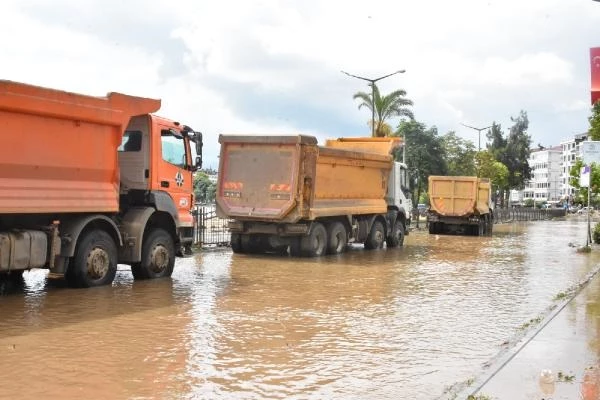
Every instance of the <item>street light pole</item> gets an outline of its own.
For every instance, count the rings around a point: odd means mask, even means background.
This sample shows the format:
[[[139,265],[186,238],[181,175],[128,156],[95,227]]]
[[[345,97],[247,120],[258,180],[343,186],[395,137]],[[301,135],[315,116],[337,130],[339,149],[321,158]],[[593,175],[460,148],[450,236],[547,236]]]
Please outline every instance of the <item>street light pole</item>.
[[[372,116],[371,120],[372,130],[372,137],[376,136],[375,135],[375,105],[374,92],[375,82],[396,74],[403,73],[406,71],[402,69],[387,75],[379,77],[380,78],[372,79],[368,78],[354,75],[344,71],[339,71],[349,76],[359,79],[364,80],[369,82],[372,90]]]
[[[478,145],[478,151],[481,151],[481,137],[480,135],[483,130],[491,128],[493,126],[489,126],[482,128],[478,128],[461,123],[461,125],[465,126],[465,127],[473,129],[478,131],[478,140],[479,138]]]

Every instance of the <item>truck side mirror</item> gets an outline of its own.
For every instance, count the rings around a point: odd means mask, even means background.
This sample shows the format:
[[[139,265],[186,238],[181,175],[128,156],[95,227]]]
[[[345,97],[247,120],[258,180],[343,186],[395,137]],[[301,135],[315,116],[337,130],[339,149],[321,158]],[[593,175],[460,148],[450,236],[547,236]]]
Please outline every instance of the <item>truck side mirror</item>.
[[[199,170],[202,166],[202,153],[203,143],[202,138],[203,140],[202,133],[200,132],[195,132],[194,139],[195,144],[196,148],[196,153],[195,168]]]

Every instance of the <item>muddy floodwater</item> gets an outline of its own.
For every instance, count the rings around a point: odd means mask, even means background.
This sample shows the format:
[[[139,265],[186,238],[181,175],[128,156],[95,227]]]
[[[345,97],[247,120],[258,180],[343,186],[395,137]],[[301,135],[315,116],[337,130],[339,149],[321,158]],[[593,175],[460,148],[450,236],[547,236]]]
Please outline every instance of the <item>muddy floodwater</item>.
[[[269,398],[324,399],[435,399],[448,397],[447,389],[484,373],[519,334],[536,327],[527,322],[544,314],[557,298],[599,266],[599,252],[577,254],[573,246],[585,243],[585,220],[574,218],[566,220],[496,225],[493,237],[436,236],[413,231],[401,249],[366,251],[357,246],[341,256],[305,259],[271,256],[234,255],[228,250],[209,251],[178,261],[172,279],[134,282],[127,267],[122,266],[112,287],[76,290],[66,288],[59,282],[47,280],[43,271],[28,272],[25,292],[0,297],[0,398],[256,399]]]

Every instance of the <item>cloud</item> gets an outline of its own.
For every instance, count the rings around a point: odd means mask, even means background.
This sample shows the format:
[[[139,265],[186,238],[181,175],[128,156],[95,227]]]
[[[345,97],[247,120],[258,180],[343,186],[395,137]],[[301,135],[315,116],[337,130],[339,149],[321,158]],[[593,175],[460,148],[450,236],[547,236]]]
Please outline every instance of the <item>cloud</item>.
[[[533,140],[551,146],[587,128],[589,89],[588,48],[600,44],[600,5],[590,0],[508,0],[406,1],[276,0],[200,2],[190,0],[72,1],[15,0],[3,3],[3,23],[0,27],[0,48],[0,77],[96,95],[109,91],[163,98],[162,115],[181,120],[207,135],[206,158],[216,163],[218,133],[310,133],[322,137],[368,135],[369,112],[357,109],[353,93],[368,90],[366,83],[341,74],[339,70],[374,78],[402,68],[407,71],[378,82],[383,93],[400,88],[406,89],[418,120],[438,127],[441,134],[451,130],[476,142],[475,133],[460,126],[461,122],[482,126],[498,120],[506,129],[521,109],[528,111]]]

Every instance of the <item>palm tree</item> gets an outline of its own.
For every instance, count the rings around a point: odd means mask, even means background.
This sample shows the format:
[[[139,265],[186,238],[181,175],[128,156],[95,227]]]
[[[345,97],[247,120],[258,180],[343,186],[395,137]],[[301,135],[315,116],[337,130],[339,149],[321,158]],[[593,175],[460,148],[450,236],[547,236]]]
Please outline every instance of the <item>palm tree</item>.
[[[381,96],[377,85],[373,84],[373,89],[375,109],[375,128],[374,132],[376,137],[383,137],[388,135],[391,129],[385,129],[387,120],[394,117],[407,117],[413,120],[414,118],[413,112],[406,107],[412,106],[413,102],[405,97],[407,92],[404,90],[397,90],[387,95]],[[353,99],[359,99],[361,102],[358,107],[360,110],[363,106],[372,111],[373,107],[372,95],[364,92],[359,92],[353,95]]]

